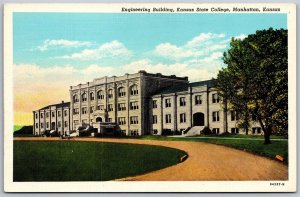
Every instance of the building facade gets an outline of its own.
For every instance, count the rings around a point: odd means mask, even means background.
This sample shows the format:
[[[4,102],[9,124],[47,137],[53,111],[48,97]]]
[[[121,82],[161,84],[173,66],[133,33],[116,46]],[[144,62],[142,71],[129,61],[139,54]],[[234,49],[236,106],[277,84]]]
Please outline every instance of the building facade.
[[[231,111],[225,113],[224,108],[224,104],[219,96],[217,91],[213,86],[213,80],[191,83],[190,84],[187,77],[167,76],[159,73],[155,74],[148,73],[144,71],[140,71],[135,74],[127,74],[117,77],[106,77],[98,78],[84,84],[79,84],[76,86],[71,86],[69,92],[71,102],[48,106],[34,112],[34,130],[35,134],[39,134],[49,130],[55,129],[60,133],[70,133],[70,131],[75,131],[86,125],[92,126],[100,131],[100,125],[112,125],[124,135],[147,135],[145,134],[160,135],[170,132],[182,133],[197,134],[205,127],[210,128],[214,133],[219,134],[227,131],[233,133],[243,133],[243,130],[239,129],[237,123],[238,115]],[[261,130],[253,118],[253,123],[252,134],[261,134]],[[54,113],[53,117],[42,117],[48,113]],[[67,115],[62,117],[60,111],[67,111]]]

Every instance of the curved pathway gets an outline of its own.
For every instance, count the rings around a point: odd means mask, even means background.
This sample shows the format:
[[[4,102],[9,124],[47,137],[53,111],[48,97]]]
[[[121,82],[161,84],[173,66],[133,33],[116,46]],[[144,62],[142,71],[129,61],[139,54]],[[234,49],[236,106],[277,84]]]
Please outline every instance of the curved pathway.
[[[127,143],[155,145],[170,147],[185,151],[189,156],[187,160],[176,165],[152,172],[142,175],[120,179],[118,180],[127,181],[203,181],[232,180],[236,181],[247,180],[288,180],[288,167],[274,160],[235,149],[218,145],[211,144],[200,142],[174,141],[143,140],[133,139],[100,138],[73,138],[72,141],[95,141],[104,142]],[[58,138],[39,138],[36,137],[32,138],[15,138],[15,140],[62,140]]]

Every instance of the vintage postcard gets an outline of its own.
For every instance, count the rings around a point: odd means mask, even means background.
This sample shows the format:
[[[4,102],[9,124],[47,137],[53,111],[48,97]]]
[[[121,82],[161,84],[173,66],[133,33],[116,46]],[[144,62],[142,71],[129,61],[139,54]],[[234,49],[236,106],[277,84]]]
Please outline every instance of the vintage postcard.
[[[296,14],[295,4],[177,4],[157,4],[6,4],[4,8],[4,119],[5,123],[4,130],[4,188],[6,192],[292,192],[296,191]]]

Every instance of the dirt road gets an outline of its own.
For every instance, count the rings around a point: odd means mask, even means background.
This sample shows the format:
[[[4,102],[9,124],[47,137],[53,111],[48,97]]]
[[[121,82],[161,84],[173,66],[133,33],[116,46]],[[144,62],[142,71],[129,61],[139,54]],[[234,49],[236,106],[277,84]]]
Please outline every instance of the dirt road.
[[[233,180],[237,181],[246,180],[288,180],[288,167],[276,161],[235,149],[217,145],[199,142],[169,141],[144,140],[130,139],[98,138],[73,138],[74,141],[93,141],[104,142],[127,143],[155,145],[170,147],[183,150],[189,155],[188,160],[173,166],[152,172],[142,175],[120,179],[118,180],[127,181],[202,181]],[[58,138],[15,138],[15,140],[62,140]]]

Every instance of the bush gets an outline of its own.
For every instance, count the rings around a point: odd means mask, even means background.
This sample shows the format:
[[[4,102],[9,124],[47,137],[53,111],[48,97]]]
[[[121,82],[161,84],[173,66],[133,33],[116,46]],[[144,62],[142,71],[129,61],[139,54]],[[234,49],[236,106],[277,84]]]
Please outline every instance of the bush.
[[[200,131],[200,134],[203,135],[211,135],[216,133],[213,133],[209,127],[204,127],[204,129]]]

